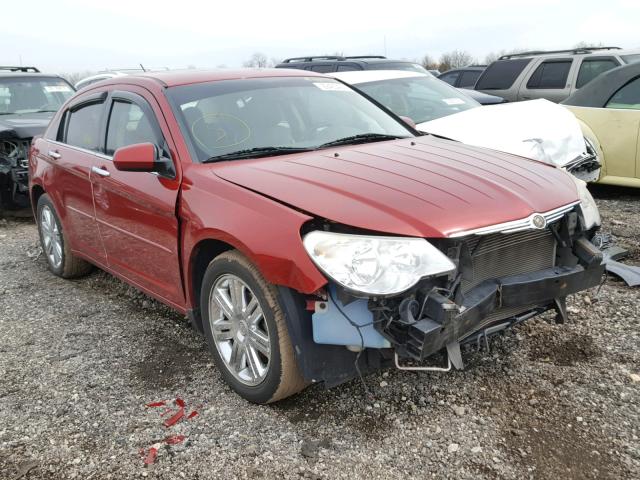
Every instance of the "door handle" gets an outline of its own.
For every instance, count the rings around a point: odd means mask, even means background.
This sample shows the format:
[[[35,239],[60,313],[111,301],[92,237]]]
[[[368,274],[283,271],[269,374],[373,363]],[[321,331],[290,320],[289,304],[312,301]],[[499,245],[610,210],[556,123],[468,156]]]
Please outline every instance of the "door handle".
[[[59,159],[61,158],[61,154],[60,154],[56,151],[50,150],[48,153],[49,156],[54,159]]]
[[[110,172],[108,170],[94,166],[91,169],[92,172],[100,176],[104,177],[108,177],[110,176]]]

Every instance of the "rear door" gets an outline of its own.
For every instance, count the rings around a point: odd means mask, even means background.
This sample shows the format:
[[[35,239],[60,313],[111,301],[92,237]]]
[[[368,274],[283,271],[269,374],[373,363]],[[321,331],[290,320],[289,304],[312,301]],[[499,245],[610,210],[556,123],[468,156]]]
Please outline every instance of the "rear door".
[[[107,105],[106,135],[104,141],[105,156],[99,164],[93,182],[96,215],[110,268],[136,285],[166,302],[181,307],[185,304],[180,271],[178,247],[178,221],[176,215],[176,208],[180,183],[179,173],[168,175],[144,172],[126,172],[117,170],[112,163],[112,156],[118,148],[129,145],[149,142],[154,144],[163,157],[169,158],[173,150],[170,135],[159,107],[151,95],[140,87],[129,87],[127,92],[111,92]],[[174,171],[178,160],[174,158]]]
[[[614,175],[618,172],[628,172],[632,177],[640,178],[640,77],[636,77],[622,87],[610,98],[605,107],[614,119],[609,126],[609,131],[615,132],[619,136],[610,140],[609,148],[615,152],[617,156],[612,156],[610,164],[608,153],[605,153],[608,174]]]
[[[53,166],[50,193],[56,205],[73,252],[83,254],[99,264],[105,264],[106,257],[96,222],[91,183],[92,169],[100,159],[102,152],[100,144],[100,133],[104,123],[106,91],[102,93],[82,96],[68,108],[59,127],[55,141],[48,139],[48,148],[43,153]]]
[[[528,78],[523,83],[518,93],[518,100],[545,99],[555,102],[559,102],[567,98],[571,91],[571,84],[570,80],[574,61],[570,58],[558,58],[546,59],[539,63]]]
[[[578,61],[577,75],[576,76],[572,86],[572,93],[582,87],[602,73],[621,65],[620,63],[614,56],[582,56]]]

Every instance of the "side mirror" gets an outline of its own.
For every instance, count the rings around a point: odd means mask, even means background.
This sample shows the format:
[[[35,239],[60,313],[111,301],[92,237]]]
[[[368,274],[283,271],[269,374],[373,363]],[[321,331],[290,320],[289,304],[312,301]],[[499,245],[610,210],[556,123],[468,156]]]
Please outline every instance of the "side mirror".
[[[416,124],[412,118],[405,116],[399,116],[399,118],[412,128],[416,129]]]
[[[122,147],[116,150],[113,157],[113,163],[116,169],[122,171],[149,172],[157,171],[156,161],[158,160],[158,153],[156,147],[151,143],[141,143]]]

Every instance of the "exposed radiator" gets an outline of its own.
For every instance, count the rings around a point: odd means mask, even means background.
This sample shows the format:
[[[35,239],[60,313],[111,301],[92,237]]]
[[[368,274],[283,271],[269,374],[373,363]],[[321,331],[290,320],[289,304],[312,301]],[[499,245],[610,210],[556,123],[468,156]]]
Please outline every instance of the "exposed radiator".
[[[556,241],[552,233],[547,229],[525,231],[507,234],[499,233],[483,236],[475,236],[466,240],[472,259],[472,272],[464,272],[463,276],[468,278],[462,280],[461,285],[463,293],[467,292],[486,280],[494,278],[531,272],[553,267],[555,263],[556,247]]]

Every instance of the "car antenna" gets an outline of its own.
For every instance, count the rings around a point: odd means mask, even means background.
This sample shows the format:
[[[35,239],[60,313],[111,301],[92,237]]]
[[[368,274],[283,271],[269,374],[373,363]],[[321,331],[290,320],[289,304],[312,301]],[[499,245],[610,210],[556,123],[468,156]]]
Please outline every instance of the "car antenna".
[[[142,64],[141,63],[139,64],[143,72],[146,72],[146,70]]]

